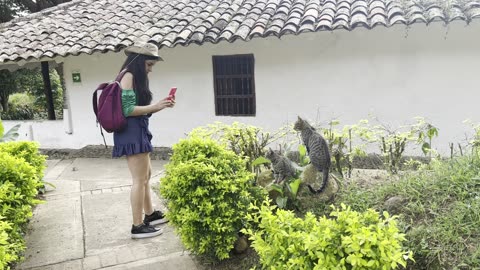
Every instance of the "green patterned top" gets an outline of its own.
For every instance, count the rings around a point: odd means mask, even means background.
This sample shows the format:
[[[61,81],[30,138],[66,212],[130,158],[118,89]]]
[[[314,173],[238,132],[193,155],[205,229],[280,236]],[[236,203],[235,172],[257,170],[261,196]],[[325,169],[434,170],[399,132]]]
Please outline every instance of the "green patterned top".
[[[122,93],[122,108],[124,116],[127,117],[133,112],[134,108],[136,105],[136,95],[134,91],[135,90],[129,89],[127,90],[123,90]]]

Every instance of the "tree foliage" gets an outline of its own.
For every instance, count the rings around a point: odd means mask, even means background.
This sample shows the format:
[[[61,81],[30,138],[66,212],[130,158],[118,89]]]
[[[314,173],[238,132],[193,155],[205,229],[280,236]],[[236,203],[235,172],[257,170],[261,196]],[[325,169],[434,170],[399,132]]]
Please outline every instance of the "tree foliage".
[[[29,0],[2,0],[0,3],[0,23],[9,21],[16,17],[20,16],[24,13],[34,13],[50,7],[52,7],[69,1],[71,0],[35,0],[37,1]]]

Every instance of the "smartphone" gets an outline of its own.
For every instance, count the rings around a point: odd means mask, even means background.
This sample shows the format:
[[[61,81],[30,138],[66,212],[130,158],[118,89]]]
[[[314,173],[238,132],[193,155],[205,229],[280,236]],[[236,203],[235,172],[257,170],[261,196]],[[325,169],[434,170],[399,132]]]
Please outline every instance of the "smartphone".
[[[177,88],[176,87],[172,87],[170,90],[169,95],[169,97],[175,97],[175,95]]]

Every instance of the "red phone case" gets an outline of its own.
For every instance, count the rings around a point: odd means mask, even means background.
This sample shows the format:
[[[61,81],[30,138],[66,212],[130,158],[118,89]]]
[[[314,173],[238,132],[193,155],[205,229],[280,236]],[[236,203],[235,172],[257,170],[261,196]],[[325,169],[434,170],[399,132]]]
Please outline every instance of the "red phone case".
[[[169,97],[170,96],[174,97],[177,89],[176,87],[172,87],[169,93]]]

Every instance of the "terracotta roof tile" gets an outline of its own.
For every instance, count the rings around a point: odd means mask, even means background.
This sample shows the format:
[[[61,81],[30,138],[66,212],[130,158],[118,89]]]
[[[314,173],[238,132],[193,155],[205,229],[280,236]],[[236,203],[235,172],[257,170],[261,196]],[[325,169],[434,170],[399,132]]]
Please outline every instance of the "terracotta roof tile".
[[[380,25],[387,27],[397,24],[431,23],[438,21],[448,23],[454,20],[462,20],[468,23],[472,20],[480,17],[480,0],[454,0],[450,1],[428,0],[211,0],[128,0],[74,0],[68,3],[0,25],[0,64],[23,60],[31,60],[48,57],[75,55],[82,53],[91,54],[97,52],[118,51],[132,44],[134,40],[143,39],[154,43],[161,47],[184,46],[209,42],[216,43],[221,41],[250,40],[255,37],[278,36],[316,31],[331,31],[337,29],[353,30],[358,27],[370,29]]]

